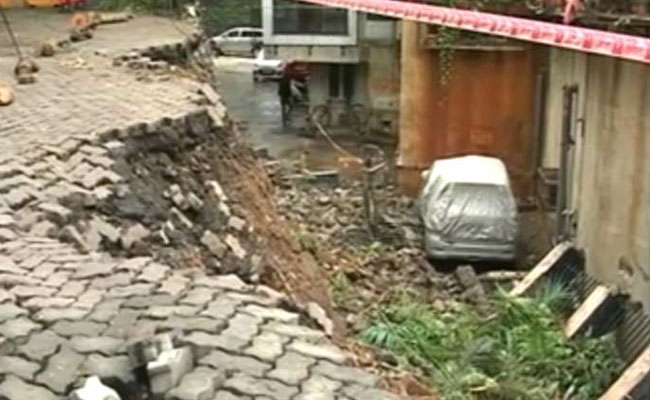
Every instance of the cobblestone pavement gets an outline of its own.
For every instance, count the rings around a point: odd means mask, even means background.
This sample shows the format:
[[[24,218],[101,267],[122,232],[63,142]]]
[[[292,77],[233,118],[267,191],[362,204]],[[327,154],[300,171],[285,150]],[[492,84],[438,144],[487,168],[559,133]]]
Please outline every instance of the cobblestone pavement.
[[[305,326],[301,316],[282,308],[283,295],[263,286],[249,286],[233,275],[211,277],[192,270],[174,270],[149,258],[116,259],[105,253],[85,253],[75,246],[47,237],[55,226],[70,218],[70,212],[59,200],[78,192],[88,204],[114,194],[123,179],[111,169],[113,158],[129,135],[144,135],[161,124],[191,124],[193,118],[210,113],[214,124],[220,124],[220,113],[201,105],[195,87],[179,77],[164,82],[142,83],[123,70],[111,68],[107,60],[98,55],[85,60],[93,69],[70,67],[67,54],[43,61],[38,83],[18,88],[14,105],[0,109],[0,398],[13,400],[62,398],[88,376],[97,375],[127,382],[135,381],[125,349],[128,342],[160,332],[172,332],[180,344],[192,347],[195,367],[169,394],[169,399],[246,400],[378,400],[395,398],[378,389],[378,377],[348,365],[348,356],[330,343],[323,332]],[[0,57],[0,70],[6,73],[7,65]]]

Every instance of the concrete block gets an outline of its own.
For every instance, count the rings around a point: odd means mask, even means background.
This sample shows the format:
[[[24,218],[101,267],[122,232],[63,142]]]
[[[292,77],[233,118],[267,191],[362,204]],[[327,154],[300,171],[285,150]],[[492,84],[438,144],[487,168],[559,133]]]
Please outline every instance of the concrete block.
[[[149,377],[151,393],[155,396],[161,396],[177,385],[180,381],[193,367],[193,362],[192,351],[188,346],[183,348],[170,350],[162,352],[156,361],[149,362],[147,365],[147,373]]]

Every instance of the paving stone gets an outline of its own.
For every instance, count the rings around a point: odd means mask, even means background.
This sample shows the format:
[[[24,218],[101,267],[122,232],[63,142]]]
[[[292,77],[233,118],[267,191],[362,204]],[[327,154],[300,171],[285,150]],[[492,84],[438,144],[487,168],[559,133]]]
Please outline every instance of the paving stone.
[[[126,384],[137,381],[132,371],[132,367],[128,357],[125,355],[111,357],[107,357],[97,354],[91,354],[80,367],[80,373],[83,375],[95,375],[101,378],[118,378],[122,382]]]
[[[150,295],[148,296],[137,296],[129,298],[123,303],[124,307],[139,309],[147,308],[151,306],[167,306],[175,304],[178,298],[177,296],[165,295]]]
[[[60,232],[58,236],[61,240],[71,244],[75,246],[78,251],[83,254],[88,254],[91,250],[85,240],[83,236],[76,227],[71,225],[66,225]]]
[[[109,326],[103,334],[107,336],[111,336],[119,338],[127,338],[131,337],[134,333],[136,322],[139,316],[138,312],[130,310],[120,310],[117,315],[113,317]]]
[[[11,215],[5,214],[0,214],[0,227],[9,227],[14,225],[15,224],[15,220],[14,219]]]
[[[69,281],[69,278],[72,272],[66,271],[58,271],[48,277],[46,281],[42,282],[44,286],[52,288],[60,288]]]
[[[239,351],[247,345],[258,332],[258,326],[262,321],[258,318],[244,314],[237,314],[229,321],[228,326],[219,336],[216,342],[216,347],[218,347],[228,351]]]
[[[268,373],[267,377],[276,379],[290,385],[296,385],[309,376],[309,368],[316,363],[315,359],[301,355],[297,353],[289,351],[277,360],[275,369]]]
[[[67,393],[69,387],[77,379],[79,372],[79,368],[84,361],[85,357],[77,353],[67,346],[63,345],[59,351],[49,359],[45,370],[36,376],[36,382],[43,384],[53,391],[60,394]]]
[[[33,318],[38,321],[49,322],[53,322],[63,320],[70,320],[75,321],[83,319],[89,312],[89,310],[77,308],[66,308],[62,309],[56,308],[47,308],[39,311]]]
[[[18,238],[18,237],[14,231],[10,229],[6,228],[0,228],[0,242],[12,241]]]
[[[315,320],[318,324],[325,332],[329,336],[333,335],[334,328],[334,324],[332,320],[328,317],[326,311],[318,304],[314,302],[307,303],[307,309],[306,309],[308,316]]]
[[[241,303],[237,300],[221,296],[214,301],[208,304],[208,307],[203,311],[199,314],[213,318],[220,319],[227,319],[234,315],[237,306]]]
[[[83,354],[92,353],[100,353],[107,356],[115,354],[124,345],[124,341],[116,338],[104,336],[94,336],[90,337],[82,336],[74,336],[69,341],[69,345],[76,351]]]
[[[400,397],[378,389],[365,386],[357,384],[347,386],[342,389],[342,392],[349,397],[354,400],[365,400],[369,399],[378,400],[400,400]]]
[[[284,336],[294,337],[308,342],[316,343],[320,342],[325,338],[325,334],[323,332],[302,326],[286,324],[273,321],[262,326],[262,330],[272,332]]]
[[[5,398],[8,400],[24,400],[28,399],[49,400],[57,400],[57,396],[48,390],[40,386],[28,384],[19,378],[9,375],[0,385],[0,398]]]
[[[37,279],[27,276],[16,275],[14,274],[0,273],[0,287],[9,288],[18,285],[27,285],[25,286],[34,285],[38,285],[42,283]]]
[[[97,262],[84,265],[80,268],[74,273],[73,277],[77,279],[84,279],[107,275],[112,274],[116,267],[116,264],[110,263]]]
[[[141,273],[136,280],[140,281],[153,283],[157,283],[162,281],[170,271],[170,267],[157,263],[152,263],[143,268],[142,273]]]
[[[148,363],[146,367],[149,383],[150,390],[154,398],[161,397],[179,383],[182,377],[192,370],[193,366],[193,358],[191,349],[187,347],[172,349],[161,352],[156,360]]]
[[[260,318],[267,320],[274,320],[286,323],[297,324],[299,320],[299,314],[293,313],[277,308],[272,308],[264,307],[254,304],[249,304],[241,309],[241,311]]]
[[[19,347],[18,351],[31,359],[39,362],[45,358],[48,357],[56,352],[60,344],[62,344],[65,340],[50,330],[32,334],[27,343]]]
[[[44,296],[52,296],[56,291],[55,289],[42,286],[31,286],[19,285],[11,289],[10,292],[20,299],[25,299],[33,297]]]
[[[237,300],[244,303],[251,304],[255,304],[270,307],[279,305],[276,299],[271,298],[264,296],[257,295],[245,293],[229,292],[225,294],[225,296],[232,299]]]
[[[245,356],[232,355],[218,350],[214,350],[198,361],[198,364],[212,367],[212,368],[225,370],[229,372],[241,372],[252,376],[261,377],[273,367],[271,365],[260,361],[254,358]]]
[[[32,331],[39,330],[41,326],[24,317],[19,318],[7,321],[0,325],[0,335],[7,337],[5,338],[13,339],[26,336]]]
[[[204,276],[197,278],[194,282],[195,285],[200,286],[205,286],[213,288],[230,290],[237,291],[245,291],[250,289],[250,286],[245,283],[237,276],[233,274],[228,275],[218,276]]]
[[[80,296],[74,306],[81,309],[85,309],[89,310],[95,307],[98,303],[102,301],[105,293],[103,290],[93,289],[92,288],[87,290]]]
[[[247,348],[244,352],[246,354],[265,361],[273,361],[280,357],[284,352],[283,347],[289,340],[289,338],[281,336],[268,332],[264,332],[255,337],[251,346]]]
[[[187,289],[188,283],[188,279],[180,276],[172,276],[165,280],[161,286],[158,290],[158,292],[168,294],[174,296],[178,296],[184,293]]]
[[[135,273],[141,272],[145,266],[152,262],[152,259],[149,257],[135,257],[127,260],[119,264],[116,268],[117,271],[131,271]]]
[[[38,209],[42,211],[54,222],[60,225],[66,224],[71,214],[70,210],[58,204],[45,202],[38,205]]]
[[[59,264],[51,263],[44,263],[33,269],[33,270],[30,275],[40,279],[45,279],[55,272],[56,270],[59,266]]]
[[[81,336],[96,336],[106,329],[106,325],[101,323],[86,321],[57,321],[50,329],[62,337]]]
[[[371,387],[377,385],[379,378],[360,369],[338,365],[325,361],[319,361],[317,365],[312,368],[312,374],[319,374],[335,380],[355,384],[359,384]]]
[[[0,289],[0,305],[4,303],[7,302],[15,302],[15,296],[9,292],[3,289]],[[0,321],[2,321],[2,307],[0,306]]]
[[[202,306],[212,301],[213,298],[216,292],[212,289],[203,287],[199,287],[189,291],[179,302],[182,304],[187,304],[191,305]]]
[[[301,392],[294,400],[335,400],[335,393],[342,385],[341,383],[327,378],[320,375],[313,375],[301,384]]]
[[[112,299],[110,300],[106,300],[96,306],[92,312],[86,319],[91,321],[98,322],[110,322],[118,313],[123,300],[119,299]]]
[[[0,255],[0,273],[22,273],[22,271],[15,263],[11,258],[4,256]]]
[[[20,357],[6,356],[0,356],[0,375],[12,374],[29,381],[33,379],[34,375],[41,367],[37,364],[26,360]]]
[[[215,396],[213,400],[252,400],[250,397],[246,396],[239,395],[235,395],[230,392],[226,391],[218,391]]]
[[[120,286],[126,286],[130,284],[132,279],[132,275],[127,272],[119,272],[106,277],[102,277],[93,279],[90,284],[92,288],[93,287],[99,289],[109,289],[113,287]]]
[[[217,371],[209,368],[199,367],[181,379],[181,383],[167,394],[166,398],[170,400],[212,400],[214,396],[216,388],[220,387],[226,379],[226,375],[221,371]]]
[[[201,239],[201,243],[208,248],[209,251],[215,256],[220,259],[223,258],[228,250],[228,246],[214,233],[206,229]]]
[[[0,323],[10,320],[12,320],[18,317],[23,316],[28,314],[27,310],[26,310],[11,303],[7,303],[5,304],[0,304]]]
[[[109,296],[115,298],[126,298],[136,296],[145,296],[151,294],[154,288],[154,285],[149,283],[142,283],[138,284],[133,284],[129,286],[112,288],[109,292]]]
[[[256,378],[245,374],[238,374],[225,381],[223,388],[239,394],[239,393],[251,396],[267,396],[276,400],[290,400],[299,390],[295,387],[289,386],[273,380]]]
[[[44,263],[48,258],[48,255],[38,254],[38,253],[32,255],[20,262],[20,266],[25,269],[32,270],[37,267]]]
[[[293,342],[288,346],[288,350],[294,351],[303,355],[320,359],[324,359],[339,364],[343,364],[348,358],[345,353],[335,346],[327,344],[316,345],[299,340]]]
[[[184,316],[189,317],[195,315],[199,311],[198,307],[189,306],[185,305],[180,305],[178,306],[154,306],[149,308],[144,314],[149,317],[162,319],[167,318],[173,316]]]
[[[89,222],[90,228],[98,232],[101,237],[106,238],[109,242],[113,243],[117,243],[120,239],[121,233],[117,228],[97,216],[93,216],[93,219]]]
[[[23,306],[31,310],[38,310],[46,308],[64,308],[70,306],[74,301],[74,299],[61,297],[33,297],[23,303]]]
[[[62,286],[58,295],[64,297],[70,297],[75,298],[79,296],[85,289],[86,283],[78,281],[70,281]]]
[[[173,316],[158,323],[159,328],[166,328],[172,330],[180,329],[186,331],[202,331],[215,334],[222,331],[227,325],[226,321],[202,317],[185,317]]]

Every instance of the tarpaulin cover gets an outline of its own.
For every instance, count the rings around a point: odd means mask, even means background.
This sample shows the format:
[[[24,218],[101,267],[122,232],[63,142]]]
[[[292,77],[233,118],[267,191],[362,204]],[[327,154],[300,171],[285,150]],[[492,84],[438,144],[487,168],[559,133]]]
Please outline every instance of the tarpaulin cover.
[[[425,173],[426,182],[419,199],[421,216],[424,223],[428,243],[437,242],[472,242],[514,243],[517,233],[517,213],[516,204],[511,192],[505,167],[501,161],[495,158],[479,156],[467,156],[436,161],[430,170]]]

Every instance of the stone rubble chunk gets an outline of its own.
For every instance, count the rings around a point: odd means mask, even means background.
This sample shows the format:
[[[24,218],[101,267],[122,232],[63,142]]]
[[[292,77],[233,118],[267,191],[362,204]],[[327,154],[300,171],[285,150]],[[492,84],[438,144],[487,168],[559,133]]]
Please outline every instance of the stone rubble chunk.
[[[122,400],[116,391],[109,387],[102,384],[101,380],[96,376],[94,376],[89,378],[85,381],[84,386],[72,392],[69,397],[69,400]]]
[[[228,234],[226,237],[225,241],[228,246],[233,252],[236,257],[243,260],[246,257],[247,253],[245,249],[241,246],[241,244],[237,238],[232,235]]]
[[[0,356],[0,375],[12,374],[29,381],[33,379],[34,375],[41,367],[37,364],[26,360],[20,357],[8,356]]]
[[[178,184],[174,184],[169,187],[168,191],[169,195],[174,205],[175,205],[182,210],[186,210],[190,207],[185,196],[182,191],[182,190]]]
[[[19,378],[12,375],[9,375],[0,385],[0,398],[11,400],[18,400],[35,399],[42,400],[58,400],[57,396],[50,391],[41,386],[28,384]]]
[[[267,320],[274,320],[285,323],[293,324],[297,324],[299,320],[300,316],[295,313],[289,312],[279,308],[274,308],[264,307],[254,304],[250,304],[240,309],[244,312],[257,317]]]
[[[379,381],[379,378],[362,370],[357,368],[338,365],[327,361],[319,361],[317,365],[311,369],[312,374],[319,374],[327,377],[331,379],[348,383],[363,385],[369,387],[373,387],[377,385]]]
[[[61,347],[58,353],[51,357],[48,361],[46,369],[36,376],[36,382],[43,384],[53,391],[60,394],[67,393],[69,386],[78,378],[79,368],[84,361],[85,357],[77,353],[65,345]]]
[[[190,208],[196,212],[200,212],[203,209],[204,203],[197,195],[192,192],[188,192],[190,193],[187,196],[187,202]]]
[[[183,377],[179,385],[168,393],[166,397],[167,400],[213,400],[216,388],[219,388],[226,381],[226,376],[224,372],[215,370],[208,368],[200,367]]]
[[[121,234],[120,230],[104,220],[97,216],[93,216],[93,218],[90,222],[90,227],[98,232],[102,237],[106,239],[111,243],[116,243],[119,241]]]
[[[279,380],[289,385],[297,385],[309,376],[309,368],[316,363],[316,360],[310,357],[306,357],[297,353],[289,351],[277,360],[275,369],[268,373],[267,377]]]
[[[222,201],[227,201],[227,198],[224,191],[220,185],[217,181],[210,181],[206,182],[206,184],[207,189],[208,187],[209,192],[215,196],[217,200]]]
[[[209,366],[213,368],[223,370],[229,372],[239,372],[258,377],[263,377],[265,373],[272,369],[271,365],[257,360],[255,358],[244,356],[232,355],[219,350],[215,350],[199,360],[199,364]]]
[[[333,345],[325,344],[316,345],[298,340],[290,344],[287,349],[298,353],[307,356],[319,359],[324,359],[337,364],[342,364],[349,358],[340,349]]]
[[[170,213],[173,218],[173,222],[174,221],[179,223],[188,229],[192,229],[194,225],[193,224],[189,219],[189,218],[182,213],[178,208],[174,207],[170,208]]]
[[[149,378],[151,393],[155,396],[161,396],[176,386],[179,382],[193,367],[193,358],[191,349],[188,346],[183,348],[175,349],[162,352],[159,356],[158,359],[147,364],[147,374]]]
[[[262,360],[271,362],[275,360],[283,354],[284,350],[284,346],[289,340],[289,338],[280,336],[269,332],[264,332],[254,338],[251,346],[247,348],[243,353]]]
[[[71,243],[83,254],[88,254],[91,250],[85,240],[83,236],[77,229],[77,228],[71,225],[68,225],[63,228],[59,234],[59,238],[64,241]]]
[[[38,205],[38,209],[44,212],[51,221],[59,225],[63,225],[67,223],[72,212],[67,208],[60,205],[60,204],[46,202]]]
[[[130,384],[136,381],[135,376],[132,371],[132,367],[127,356],[125,355],[111,357],[107,357],[97,354],[91,354],[80,367],[80,375],[95,375],[101,378],[117,378],[124,384]]]
[[[138,223],[126,229],[126,230],[121,237],[121,244],[124,249],[130,249],[135,243],[135,242],[143,240],[150,236],[151,232],[141,224]]]
[[[331,337],[333,333],[334,329],[334,325],[331,319],[327,315],[326,311],[318,304],[314,302],[307,303],[306,311],[309,316],[318,323],[319,326],[324,330],[327,335]]]
[[[66,341],[53,332],[48,330],[41,332],[32,334],[27,343],[18,348],[19,352],[31,359],[39,362],[45,358],[48,357],[56,352],[60,344]]]
[[[81,354],[98,353],[108,356],[115,354],[123,346],[124,341],[116,338],[105,336],[93,336],[89,337],[85,336],[73,336],[69,341],[69,345],[76,351]]]
[[[290,400],[297,394],[298,390],[296,387],[283,384],[274,380],[257,378],[243,374],[236,374],[225,382],[223,386],[224,389],[232,391],[236,393],[240,393],[251,396],[266,396],[275,400]]]
[[[228,221],[228,226],[236,230],[241,232],[244,231],[245,225],[246,225],[246,221],[236,216],[231,216]]]
[[[214,233],[206,229],[201,239],[201,243],[206,246],[213,255],[218,258],[223,258],[228,250],[228,246]]]
[[[9,339],[14,339],[26,336],[31,332],[36,330],[40,330],[41,326],[24,317],[18,318],[7,321],[0,325],[0,335],[1,335]]]

